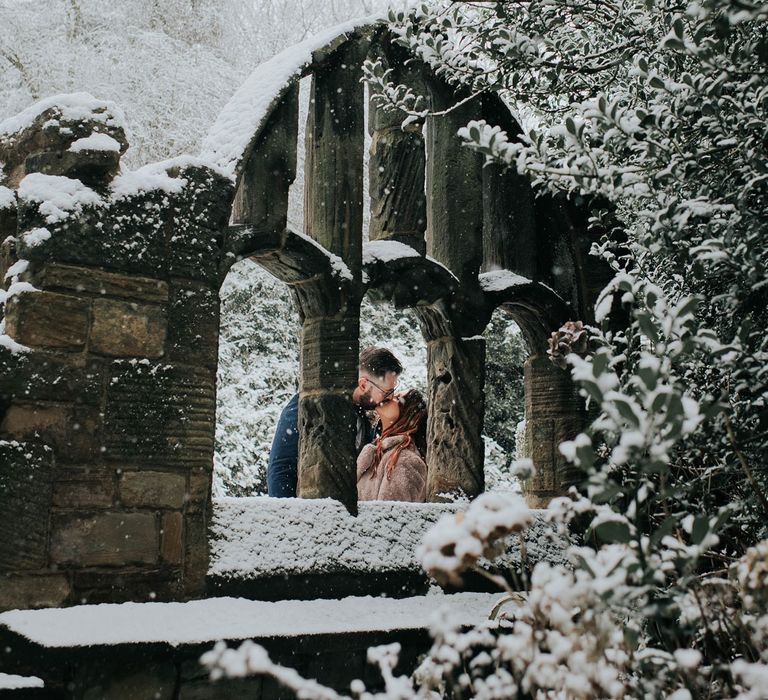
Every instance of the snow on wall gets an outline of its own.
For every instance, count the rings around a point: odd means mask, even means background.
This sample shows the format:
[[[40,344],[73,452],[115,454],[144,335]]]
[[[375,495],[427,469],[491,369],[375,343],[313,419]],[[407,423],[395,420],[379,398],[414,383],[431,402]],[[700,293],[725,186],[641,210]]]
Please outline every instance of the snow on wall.
[[[479,276],[479,283],[482,289],[487,292],[499,292],[514,287],[528,284],[532,284],[532,280],[505,269],[501,269],[482,273]]]
[[[460,625],[475,625],[487,617],[500,595],[483,593],[459,593],[449,595],[439,594],[400,599],[373,597],[349,597],[337,600],[282,601],[270,602],[224,597],[178,603],[133,603],[90,605],[38,610],[14,610],[0,614],[0,626],[47,648],[63,648],[140,643],[196,644],[224,640],[276,637],[299,637],[308,635],[371,632],[429,628],[433,615],[444,609],[450,620]]]
[[[31,676],[23,676],[12,674],[0,673],[0,690],[18,690],[28,688],[43,688],[44,684],[43,680],[37,677]]]
[[[362,260],[364,265],[379,262],[386,263],[398,259],[413,257],[420,257],[419,253],[411,247],[401,242],[392,240],[377,240],[364,243],[363,247]]]
[[[212,166],[225,171],[234,180],[240,163],[246,154],[249,146],[262,127],[271,110],[277,103],[291,79],[300,75],[303,70],[312,60],[312,54],[342,35],[383,19],[385,14],[379,13],[330,28],[280,53],[257,67],[229,101],[204,139],[200,158]]]
[[[211,529],[211,553],[209,575],[245,579],[288,574],[329,573],[367,573],[422,569],[414,552],[429,528],[445,513],[462,510],[462,504],[381,502],[360,502],[358,517],[350,516],[341,504],[331,499],[278,499],[265,497],[215,499]],[[528,558],[532,561],[546,560],[554,563],[564,561],[565,544],[560,540],[550,541],[551,527],[544,519],[542,511],[535,511],[535,522],[525,533]],[[520,560],[517,540],[513,538],[506,560],[510,565]]]
[[[65,121],[84,121],[97,122],[109,126],[125,129],[125,118],[123,112],[114,102],[97,99],[85,92],[67,94],[61,94],[42,99],[16,115],[0,122],[0,138],[9,137],[33,125],[37,117],[47,110],[55,108],[59,112],[60,118]]]

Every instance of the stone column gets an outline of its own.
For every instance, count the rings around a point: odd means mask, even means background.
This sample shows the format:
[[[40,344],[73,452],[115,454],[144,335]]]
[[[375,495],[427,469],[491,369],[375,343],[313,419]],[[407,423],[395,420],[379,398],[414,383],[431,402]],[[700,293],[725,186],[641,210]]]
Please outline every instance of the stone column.
[[[470,497],[476,496],[484,490],[484,447],[481,433],[484,417],[485,340],[481,337],[466,339],[444,336],[430,341],[428,345],[429,410],[428,429],[428,501],[444,501],[443,494],[460,491]]]
[[[401,125],[407,114],[393,110],[381,110],[371,98],[369,105],[369,131],[371,138],[369,165],[370,220],[369,229],[369,240],[395,240],[406,244],[424,255],[426,223],[425,171],[426,163],[423,130],[423,123],[412,123],[402,130]],[[388,44],[379,47],[381,60],[393,69],[393,81],[410,85],[419,93],[424,93],[426,88],[417,71],[404,64],[409,55],[398,47]]]
[[[580,471],[568,463],[558,450],[560,442],[572,439],[584,428],[584,411],[582,402],[568,372],[557,367],[544,355],[535,354],[528,358],[524,366],[526,438],[526,453],[534,462],[537,474],[526,484],[525,495],[530,507],[546,507],[552,498],[563,495],[570,486],[578,482],[582,475]]]
[[[482,439],[485,342],[480,336],[489,318],[478,286],[478,274],[482,259],[483,207],[482,194],[482,157],[461,145],[456,133],[474,115],[471,103],[441,116],[427,117],[427,166],[426,170],[427,216],[426,246],[427,254],[446,266],[460,281],[460,289],[428,310],[419,311],[428,347],[430,415],[428,427],[428,500],[440,500],[440,494],[460,488],[469,498],[478,495],[484,488],[484,449]],[[462,98],[448,86],[433,80],[430,89],[433,110],[443,110]]]
[[[315,240],[346,264],[349,272],[325,278],[314,277],[293,288],[301,306],[301,374],[299,412],[300,446],[298,492],[301,497],[312,498],[331,497],[341,501],[353,514],[357,511],[355,430],[356,413],[350,397],[357,379],[357,361],[359,350],[359,311],[362,252],[364,108],[361,64],[365,49],[357,42],[348,42],[327,58],[314,75],[306,134],[305,231]]]

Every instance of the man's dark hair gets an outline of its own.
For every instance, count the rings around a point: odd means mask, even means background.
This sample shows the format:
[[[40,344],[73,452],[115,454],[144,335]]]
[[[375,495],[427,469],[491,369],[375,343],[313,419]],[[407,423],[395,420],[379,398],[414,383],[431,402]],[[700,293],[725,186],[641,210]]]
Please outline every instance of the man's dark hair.
[[[388,372],[393,372],[399,375],[403,370],[402,365],[392,352],[385,348],[373,347],[367,347],[362,350],[359,357],[359,369],[375,377],[382,377]]]

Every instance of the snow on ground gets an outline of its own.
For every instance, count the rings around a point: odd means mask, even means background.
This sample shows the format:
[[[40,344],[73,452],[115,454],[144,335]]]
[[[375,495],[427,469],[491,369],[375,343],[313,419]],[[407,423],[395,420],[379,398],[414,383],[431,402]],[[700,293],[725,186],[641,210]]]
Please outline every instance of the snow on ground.
[[[44,647],[62,648],[139,643],[167,643],[174,646],[228,640],[273,637],[298,637],[309,635],[388,631],[429,628],[433,616],[444,608],[450,619],[461,625],[477,624],[486,618],[499,598],[498,594],[461,593],[448,595],[439,594],[400,599],[365,596],[332,600],[286,601],[268,602],[224,597],[178,603],[136,603],[84,605],[67,608],[10,611],[0,614],[0,625]]]
[[[265,497],[215,499],[211,529],[211,555],[209,575],[245,579],[272,575],[341,572],[370,573],[398,570],[421,570],[421,565],[415,553],[426,533],[443,515],[465,509],[467,504],[379,502],[360,502],[358,517],[350,516],[339,502],[329,499],[278,499]],[[543,511],[533,511],[535,522],[525,533],[527,555],[531,561],[545,560],[554,563],[563,562],[565,545],[562,541],[549,541],[552,527],[544,521]],[[518,540],[514,538],[502,562],[511,565],[519,560]]]
[[[43,688],[44,684],[43,680],[37,677],[31,676],[24,676],[2,673],[0,671],[0,691],[9,690],[17,690],[29,688]]]
[[[234,179],[236,171],[251,142],[262,126],[271,109],[277,102],[283,90],[291,79],[299,76],[302,71],[312,60],[312,54],[340,36],[382,19],[385,14],[381,13],[332,27],[282,52],[258,66],[225,106],[203,142],[201,158],[215,166],[224,170]]]

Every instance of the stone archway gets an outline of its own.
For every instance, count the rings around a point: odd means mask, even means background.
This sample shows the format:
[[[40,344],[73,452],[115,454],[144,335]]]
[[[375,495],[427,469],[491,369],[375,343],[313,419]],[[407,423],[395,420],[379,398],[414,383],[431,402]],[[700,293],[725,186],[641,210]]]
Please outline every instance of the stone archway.
[[[562,400],[557,417],[542,412],[551,392],[572,396],[568,383],[545,370],[541,341],[565,319],[591,320],[590,302],[606,274],[587,254],[591,241],[584,210],[549,197],[535,200],[527,181],[484,165],[480,156],[461,148],[455,133],[470,118],[485,116],[515,133],[517,127],[502,104],[485,97],[402,132],[395,117],[372,111],[371,184],[374,239],[365,250],[361,241],[364,125],[361,63],[371,49],[393,55],[385,28],[364,27],[315,39],[262,65],[233,98],[210,133],[200,158],[183,158],[119,174],[119,160],[127,145],[116,111],[107,103],[71,98],[39,105],[0,137],[0,157],[5,163],[0,201],[1,270],[9,279],[0,347],[0,458],[0,529],[8,536],[0,546],[3,580],[0,608],[155,596],[167,600],[201,593],[205,581],[214,428],[218,289],[233,261],[249,255],[291,287],[301,317],[300,496],[336,498],[352,512],[356,509],[350,392],[356,378],[360,299],[369,287],[418,312],[428,345],[431,411],[428,459],[430,499],[458,487],[472,497],[483,489],[482,442],[484,341],[479,336],[498,303],[514,307],[536,350],[530,364],[530,417],[541,429],[534,455],[554,454],[558,442],[577,430],[577,404]],[[297,80],[312,74],[314,102],[309,115],[305,234],[287,229],[288,190],[297,166]],[[539,503],[562,489],[557,458],[540,459]],[[450,89],[412,63],[411,69],[438,108],[452,98]],[[70,147],[96,133],[110,137],[116,150],[99,151]],[[500,290],[487,282],[499,270],[517,281]]]

